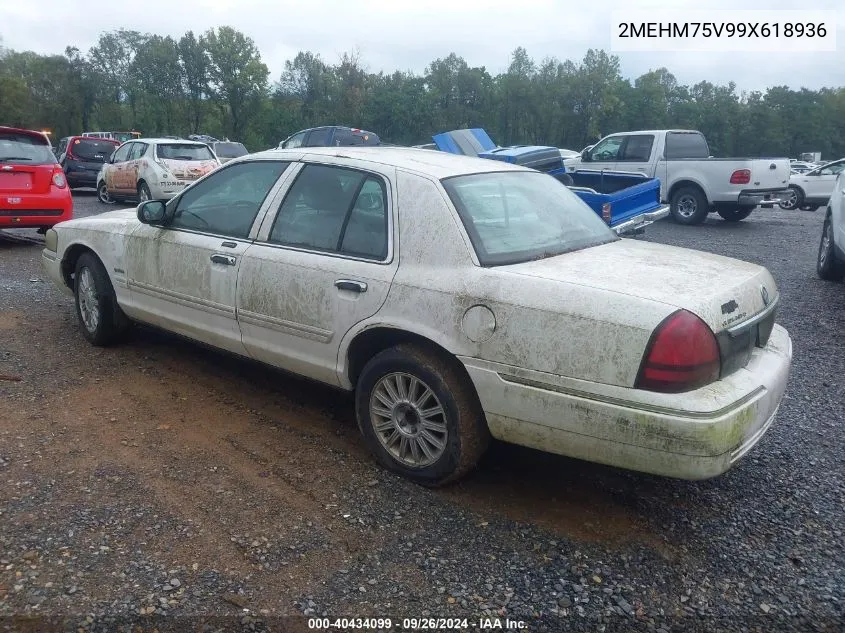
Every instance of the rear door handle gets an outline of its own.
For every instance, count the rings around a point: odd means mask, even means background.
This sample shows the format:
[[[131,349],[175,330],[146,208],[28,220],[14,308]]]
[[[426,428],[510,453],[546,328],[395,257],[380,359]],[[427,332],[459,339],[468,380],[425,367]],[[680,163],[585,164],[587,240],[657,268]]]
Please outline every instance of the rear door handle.
[[[338,289],[361,293],[366,292],[368,287],[366,283],[354,280],[339,279],[335,281],[334,284]]]
[[[220,254],[213,254],[210,259],[212,263],[227,265],[232,266],[236,265],[236,258],[232,256],[228,255]]]

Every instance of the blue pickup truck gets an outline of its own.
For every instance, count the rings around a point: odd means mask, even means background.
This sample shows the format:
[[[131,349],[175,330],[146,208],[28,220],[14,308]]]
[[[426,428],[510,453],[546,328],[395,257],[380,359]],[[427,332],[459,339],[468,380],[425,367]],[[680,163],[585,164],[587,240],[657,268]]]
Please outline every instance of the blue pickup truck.
[[[571,189],[607,223],[619,235],[640,234],[647,225],[668,215],[669,207],[660,203],[660,180],[631,172],[592,170],[578,170],[566,173],[559,150],[553,147],[533,146],[498,147],[482,128],[473,128],[442,133],[432,137],[435,147],[441,151],[472,156],[522,165],[542,171],[559,180]]]

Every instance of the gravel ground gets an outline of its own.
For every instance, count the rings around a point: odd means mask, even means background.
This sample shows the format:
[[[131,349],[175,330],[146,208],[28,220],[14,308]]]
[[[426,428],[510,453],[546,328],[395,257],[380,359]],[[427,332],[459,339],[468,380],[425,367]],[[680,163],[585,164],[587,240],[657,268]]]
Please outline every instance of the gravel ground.
[[[836,434],[845,418],[845,286],[818,281],[813,266],[823,218],[820,213],[762,210],[736,226],[714,219],[690,229],[663,222],[649,228],[644,239],[703,249],[760,263],[772,270],[783,296],[779,320],[794,337],[794,369],[777,421],[755,450],[726,475],[706,482],[683,482],[637,474],[496,444],[475,473],[456,486],[436,491],[421,489],[374,466],[358,436],[348,396],[154,332],[138,329],[124,346],[106,350],[90,347],[79,333],[71,299],[43,281],[35,232],[0,235],[0,602],[0,630],[47,630],[44,618],[58,618],[51,630],[114,631],[131,622],[151,630],[306,630],[304,615],[393,617],[395,631],[406,617],[466,617],[468,629],[491,630],[481,618],[521,621],[532,631],[845,631],[843,445]],[[90,194],[77,194],[76,214],[86,215],[103,209]]]

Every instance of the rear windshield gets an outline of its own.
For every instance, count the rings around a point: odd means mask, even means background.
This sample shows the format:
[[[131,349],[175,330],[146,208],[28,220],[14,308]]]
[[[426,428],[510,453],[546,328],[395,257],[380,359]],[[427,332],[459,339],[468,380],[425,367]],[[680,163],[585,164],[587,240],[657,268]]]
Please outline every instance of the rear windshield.
[[[496,172],[446,178],[442,183],[455,206],[468,233],[481,265],[490,266],[514,264],[549,257],[614,241],[619,239],[590,207],[558,180],[546,174],[535,172]]]
[[[75,140],[70,148],[73,156],[79,159],[92,162],[104,163],[115,150],[118,145],[112,142],[96,139],[87,138]]]
[[[682,159],[686,158],[695,159],[708,158],[710,153],[707,143],[703,135],[699,133],[673,132],[668,132],[666,138],[666,142],[665,155],[667,159]]]
[[[157,154],[159,158],[173,160],[196,161],[213,160],[214,156],[208,146],[197,144],[168,143],[157,145]]]
[[[56,158],[53,154],[46,138],[28,134],[9,132],[0,132],[0,163],[13,163],[18,162],[26,164],[56,164]]]
[[[225,142],[217,143],[214,146],[216,154],[220,157],[227,158],[236,158],[249,154],[246,148],[242,143]]]

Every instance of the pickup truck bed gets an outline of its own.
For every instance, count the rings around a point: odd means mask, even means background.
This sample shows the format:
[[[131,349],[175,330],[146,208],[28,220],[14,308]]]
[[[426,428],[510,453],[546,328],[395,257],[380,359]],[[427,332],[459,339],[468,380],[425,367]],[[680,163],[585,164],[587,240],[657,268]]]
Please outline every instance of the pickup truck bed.
[[[555,174],[555,178],[562,181],[593,209],[597,211],[609,226],[619,233],[639,232],[643,228],[656,220],[669,215],[669,206],[660,204],[660,183],[642,174],[588,170],[578,170],[564,175]]]

